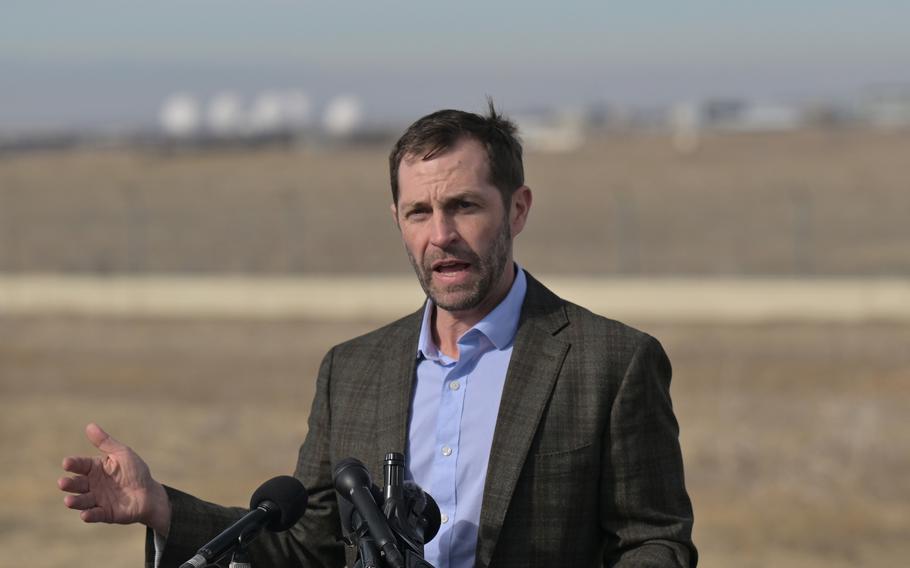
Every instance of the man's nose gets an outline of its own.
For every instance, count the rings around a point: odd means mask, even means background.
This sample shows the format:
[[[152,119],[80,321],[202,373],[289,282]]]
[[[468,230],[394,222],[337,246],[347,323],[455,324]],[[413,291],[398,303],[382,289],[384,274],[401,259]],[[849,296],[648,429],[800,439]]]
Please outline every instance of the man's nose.
[[[458,233],[454,221],[451,216],[440,211],[433,215],[432,224],[431,244],[439,248],[445,248],[458,240]]]

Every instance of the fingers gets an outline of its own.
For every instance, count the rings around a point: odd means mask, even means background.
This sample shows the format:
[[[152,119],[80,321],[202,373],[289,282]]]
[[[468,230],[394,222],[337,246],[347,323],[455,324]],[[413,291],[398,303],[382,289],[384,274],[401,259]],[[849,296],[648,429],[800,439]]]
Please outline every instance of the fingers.
[[[68,508],[80,511],[80,517],[83,521],[88,523],[103,522],[112,522],[108,514],[103,508],[96,506],[93,498],[88,494],[84,495],[69,495],[64,498],[64,503]]]
[[[88,523],[99,522],[109,522],[108,514],[100,507],[96,506],[93,495],[88,494],[82,495],[69,495],[64,498],[64,504],[71,509],[80,510],[80,517],[83,521]]]
[[[86,435],[92,444],[100,450],[108,454],[127,449],[127,447],[106,433],[101,427],[94,423],[89,423],[85,429]]]
[[[58,481],[58,487],[63,491],[74,493],[87,493],[90,489],[90,485],[88,477],[81,476],[69,477],[61,477]]]
[[[71,456],[64,458],[62,465],[63,469],[68,472],[83,475],[87,475],[95,465],[95,459],[90,457]]]
[[[64,496],[64,502],[65,506],[71,509],[81,510],[85,510],[93,508],[96,506],[95,496],[90,493],[82,493],[84,494],[68,495]]]
[[[102,508],[98,506],[94,495],[89,492],[88,483],[88,479],[82,475],[72,478],[65,477],[58,480],[58,485],[62,490],[72,492],[78,494],[72,495],[66,495],[64,498],[64,505],[69,508],[80,511],[80,517],[83,521],[88,523],[103,522],[110,522],[107,512]]]
[[[101,507],[92,507],[94,508],[80,511],[80,518],[87,523],[106,522],[110,522],[106,513]]]

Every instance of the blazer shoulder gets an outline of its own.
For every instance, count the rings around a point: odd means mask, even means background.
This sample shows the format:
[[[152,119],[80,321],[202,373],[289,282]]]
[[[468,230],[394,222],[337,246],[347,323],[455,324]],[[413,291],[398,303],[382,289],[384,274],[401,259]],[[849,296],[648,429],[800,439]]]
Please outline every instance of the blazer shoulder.
[[[530,317],[556,331],[555,336],[574,342],[596,342],[601,344],[605,342],[609,345],[630,345],[633,350],[643,343],[656,341],[652,336],[634,327],[614,319],[597,314],[584,307],[560,297],[554,293],[528,273],[528,293],[526,297],[526,310]]]
[[[619,338],[624,338],[632,342],[638,343],[652,337],[648,333],[623,322],[593,312],[589,309],[564,299],[566,312],[570,323],[570,327],[595,330],[603,334]]]
[[[361,335],[345,341],[333,347],[333,352],[346,354],[387,347],[390,343],[416,341],[423,315],[423,306],[419,310],[390,323]]]
[[[633,356],[637,351],[660,346],[660,342],[648,333],[623,322],[597,314],[582,306],[566,301],[565,306],[566,312],[569,322],[562,334],[567,340],[589,347],[599,347],[612,356],[629,357]]]

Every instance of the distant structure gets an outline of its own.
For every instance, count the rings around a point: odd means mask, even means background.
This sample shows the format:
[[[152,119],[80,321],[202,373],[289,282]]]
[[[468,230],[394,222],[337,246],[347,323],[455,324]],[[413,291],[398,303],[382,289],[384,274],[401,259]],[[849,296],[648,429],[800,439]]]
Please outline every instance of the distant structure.
[[[669,119],[672,132],[672,142],[675,150],[681,154],[691,154],[698,150],[700,142],[701,122],[700,110],[697,104],[689,103],[679,103],[671,110]]]
[[[586,115],[583,111],[572,109],[566,109],[556,112],[527,113],[515,116],[524,145],[528,150],[544,152],[561,153],[575,151],[583,145],[586,139],[585,132]]]
[[[331,100],[327,105],[323,117],[323,127],[326,133],[332,137],[339,138],[350,136],[363,120],[363,107],[359,98],[352,95],[339,95]]]
[[[708,100],[702,104],[699,115],[700,121],[704,127],[721,130],[736,131],[773,131],[794,130],[803,125],[803,115],[798,107],[780,104],[758,103],[748,101],[732,99]]]
[[[162,130],[167,136],[175,138],[188,138],[197,135],[200,129],[201,121],[200,105],[193,96],[183,93],[177,93],[167,98],[163,103],[159,113],[159,123]]]
[[[301,91],[264,91],[257,96],[254,101],[247,117],[247,125],[249,132],[255,135],[266,135],[299,130],[307,126],[310,116],[311,106],[310,101],[306,94]]]
[[[308,126],[310,122],[312,110],[312,104],[310,98],[305,92],[298,90],[285,91],[281,94],[283,118],[284,123],[287,128],[294,130],[298,130]]]
[[[265,91],[257,96],[253,103],[247,118],[249,131],[256,134],[275,131],[282,129],[284,125],[284,102],[281,94],[273,91]]]
[[[206,115],[206,125],[209,132],[217,137],[227,138],[237,136],[246,133],[246,118],[242,101],[239,95],[231,91],[225,91],[215,95],[208,105]]]
[[[859,114],[865,122],[874,127],[880,128],[891,129],[910,127],[910,85],[877,88],[873,93],[865,97],[860,106]]]
[[[810,115],[798,107],[778,104],[758,103],[736,99],[715,99],[696,103],[690,102],[673,105],[667,116],[667,125],[671,130],[674,149],[681,154],[691,154],[699,149],[702,131],[751,132],[786,131],[798,129],[808,124]]]
[[[673,147],[681,155],[697,152],[706,134],[712,132],[779,132],[807,128],[835,128],[868,127],[881,129],[910,128],[910,85],[899,85],[867,91],[867,95],[848,101],[819,100],[790,104],[753,101],[745,98],[712,98],[669,105],[626,105],[595,101],[586,106],[563,108],[545,107],[513,114],[520,127],[525,146],[530,151],[559,153],[572,152],[582,147],[590,136],[626,134],[632,132],[670,133]],[[337,141],[347,144],[384,144],[397,133],[397,126],[366,120],[364,100],[352,94],[338,94],[317,106],[302,89],[267,89],[244,97],[234,90],[222,90],[206,100],[184,92],[173,93],[164,100],[158,114],[159,131],[138,133],[130,140],[184,149],[200,146],[222,145],[259,146],[275,144],[298,145],[304,140],[316,144]],[[0,141],[0,151],[12,148],[53,147],[82,143],[89,138],[57,135],[53,137],[7,138]]]
[[[246,101],[236,91],[226,90],[217,93],[205,104],[187,93],[176,93],[166,98],[160,107],[158,124],[167,144],[175,143],[182,148],[215,145],[256,145],[293,142],[310,124],[312,107],[309,96],[301,90],[292,89],[288,90],[264,90]]]

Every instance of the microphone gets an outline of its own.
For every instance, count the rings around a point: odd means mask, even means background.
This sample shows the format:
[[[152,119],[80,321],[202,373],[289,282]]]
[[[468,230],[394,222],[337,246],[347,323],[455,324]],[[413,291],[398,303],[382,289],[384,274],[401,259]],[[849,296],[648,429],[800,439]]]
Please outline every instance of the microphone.
[[[412,480],[405,480],[405,458],[403,454],[395,452],[386,453],[384,465],[384,475],[385,481],[383,511],[392,529],[408,547],[423,556],[423,545],[432,540],[440,528],[441,516],[438,506],[433,498]]]
[[[406,520],[405,526],[416,532],[417,540],[422,544],[429,542],[435,537],[441,527],[441,513],[437,504],[430,494],[426,492],[413,481],[404,481],[403,486]]]
[[[354,458],[348,458],[335,465],[333,478],[336,491],[344,498],[352,503],[369,528],[370,534],[379,546],[388,564],[393,568],[404,568],[404,561],[402,555],[397,546],[397,541],[373,496],[372,489],[373,485],[369,472],[363,463]]]
[[[252,495],[249,512],[201,548],[195,556],[180,566],[180,568],[202,568],[217,560],[240,542],[247,542],[256,536],[263,527],[275,533],[287,530],[297,522],[305,511],[308,499],[307,491],[299,480],[290,476],[277,476],[263,483]]]

